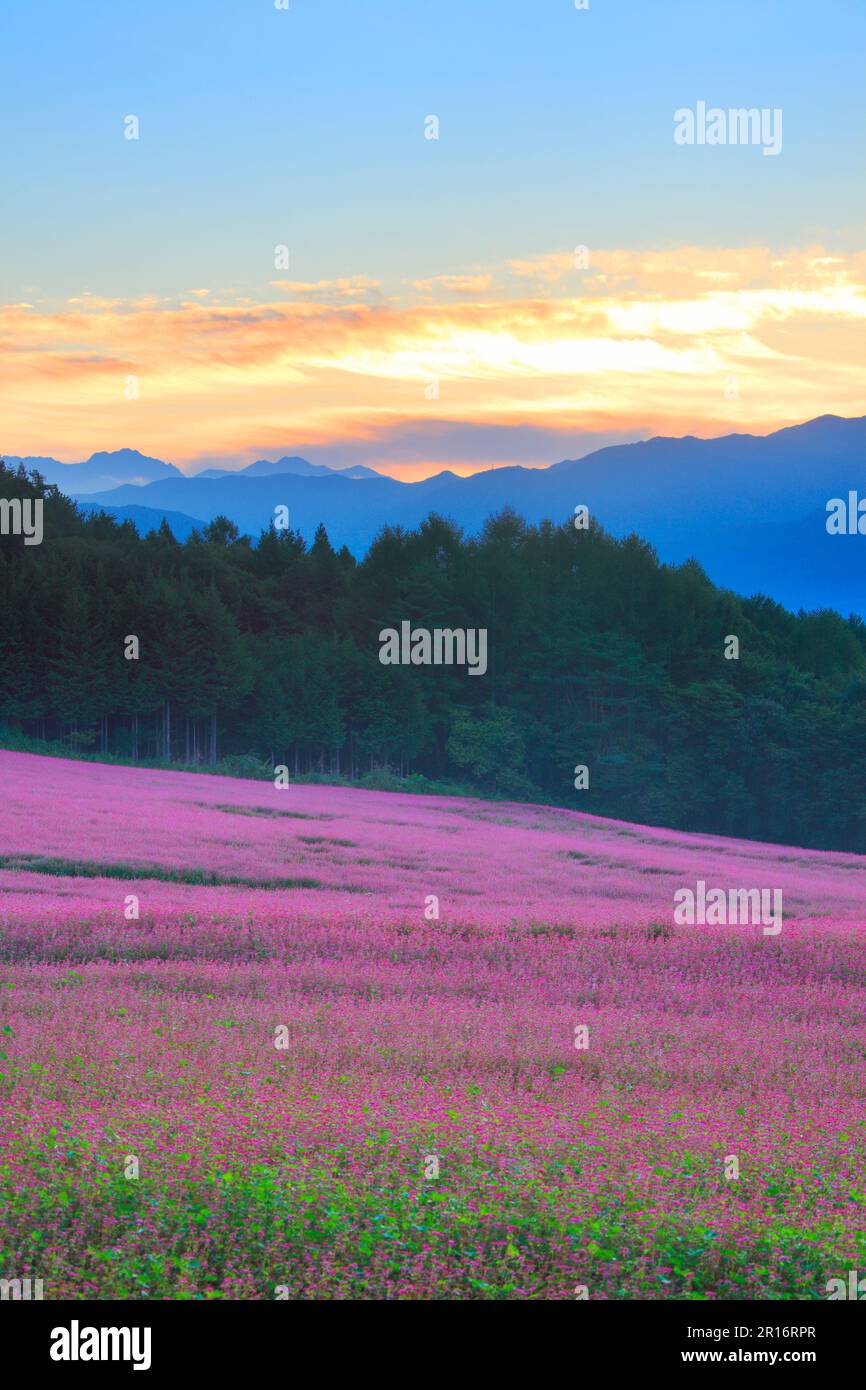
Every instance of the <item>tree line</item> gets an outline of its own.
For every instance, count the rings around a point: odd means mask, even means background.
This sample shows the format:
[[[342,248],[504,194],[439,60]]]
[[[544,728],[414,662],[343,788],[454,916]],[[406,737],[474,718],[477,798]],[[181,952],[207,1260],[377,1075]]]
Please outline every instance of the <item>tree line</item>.
[[[432,515],[415,531],[385,527],[362,560],[332,546],[322,524],[308,547],[297,531],[268,529],[255,542],[222,517],[178,544],[166,524],[146,537],[106,514],[85,514],[37,473],[0,466],[0,497],[42,500],[44,542],[26,547],[17,535],[0,535],[0,721],[8,734],[61,743],[70,751],[207,766],[228,755],[288,766],[291,774],[359,779],[372,773],[408,779],[408,787],[453,782],[487,794],[548,801],[627,820],[818,847],[866,851],[866,623],[831,611],[791,614],[767,597],[744,598],[714,587],[695,561],[668,567],[639,536],[616,540],[597,525],[527,524],[509,510],[491,518],[478,538],[468,538],[448,519]],[[487,671],[474,679],[463,666],[382,665],[378,634],[405,621],[424,628],[487,629]],[[725,659],[726,638],[739,638],[740,659]],[[575,790],[575,767],[587,767],[588,787]],[[126,657],[129,636],[138,638],[138,660]]]

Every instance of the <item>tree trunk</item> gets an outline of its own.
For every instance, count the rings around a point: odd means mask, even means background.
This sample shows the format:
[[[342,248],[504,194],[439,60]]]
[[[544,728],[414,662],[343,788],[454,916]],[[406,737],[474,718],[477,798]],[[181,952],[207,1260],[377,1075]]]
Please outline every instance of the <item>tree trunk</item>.
[[[210,762],[212,766],[216,764],[217,760],[217,716],[215,710],[211,716],[210,739]]]

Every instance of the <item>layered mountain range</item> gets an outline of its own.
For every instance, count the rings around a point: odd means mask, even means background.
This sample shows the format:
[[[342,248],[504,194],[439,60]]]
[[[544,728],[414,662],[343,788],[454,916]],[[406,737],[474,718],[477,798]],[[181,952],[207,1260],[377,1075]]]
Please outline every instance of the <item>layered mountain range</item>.
[[[826,530],[827,502],[834,497],[866,496],[866,417],[847,419],[829,415],[764,436],[735,434],[713,439],[660,437],[606,448],[543,468],[501,467],[463,478],[447,470],[419,482],[401,482],[360,464],[340,471],[293,456],[257,461],[236,471],[211,467],[191,477],[170,464],[128,449],[96,454],[81,464],[45,458],[6,459],[35,469],[83,503],[132,520],[140,531],[154,529],[164,518],[180,540],[194,528],[223,514],[254,536],[269,525],[277,507],[289,507],[289,524],[309,541],[322,521],[332,542],[361,556],[384,525],[415,526],[433,511],[452,519],[469,535],[478,533],[489,516],[509,506],[529,522],[567,520],[582,505],[614,536],[636,532],[655,546],[662,560],[673,563],[695,557],[714,582],[746,594],[762,592],[793,609],[827,607],[866,614],[866,535],[832,535]]]

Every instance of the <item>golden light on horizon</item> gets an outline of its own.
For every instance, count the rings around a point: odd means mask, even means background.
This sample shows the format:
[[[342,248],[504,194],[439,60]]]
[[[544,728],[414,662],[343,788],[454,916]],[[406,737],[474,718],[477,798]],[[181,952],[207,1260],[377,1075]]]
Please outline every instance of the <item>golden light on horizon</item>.
[[[418,477],[447,468],[463,475],[514,461],[492,447],[484,457],[465,457],[448,439],[448,426],[551,428],[561,435],[627,430],[706,435],[748,428],[760,433],[822,413],[859,414],[865,410],[860,362],[866,306],[866,256],[828,255],[821,247],[780,254],[766,250],[687,248],[665,253],[597,252],[585,273],[577,273],[564,253],[514,263],[495,272],[425,281],[386,298],[377,283],[357,276],[342,282],[281,282],[288,298],[220,303],[204,288],[177,302],[146,296],[127,302],[80,295],[55,308],[31,302],[0,306],[0,388],[5,399],[3,448],[7,453],[81,459],[95,450],[129,446],[187,467],[208,454],[248,461],[250,453],[300,440],[310,447],[391,440],[380,469],[396,477]],[[443,422],[440,444],[425,457],[393,447],[396,435]]]

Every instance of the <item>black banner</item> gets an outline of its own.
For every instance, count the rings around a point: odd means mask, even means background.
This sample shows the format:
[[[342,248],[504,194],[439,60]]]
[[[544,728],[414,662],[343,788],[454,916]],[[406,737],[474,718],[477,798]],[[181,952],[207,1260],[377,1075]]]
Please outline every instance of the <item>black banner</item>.
[[[528,1351],[537,1337],[536,1349],[576,1357],[575,1373],[589,1355],[613,1377],[622,1372],[644,1376],[677,1370],[699,1378],[707,1368],[760,1367],[777,1372],[812,1370],[826,1376],[849,1366],[860,1350],[864,1324],[859,1310],[839,1305],[842,1301],[750,1303],[576,1301],[565,1310],[560,1306],[526,1310],[515,1325],[513,1305],[504,1325],[488,1310],[466,1322],[465,1311],[414,1305],[377,1310],[368,1303],[348,1305],[323,1302],[275,1303],[170,1302],[84,1303],[6,1301],[0,1305],[0,1319],[7,1356],[14,1348],[26,1370],[37,1371],[57,1384],[109,1375],[153,1376],[227,1373],[228,1366],[261,1375],[270,1366],[295,1373],[298,1355],[319,1357],[329,1377],[343,1369],[357,1377],[366,1358],[397,1350],[399,1336],[422,1337],[424,1370],[453,1373],[458,1363],[469,1369],[477,1359],[488,1377],[492,1364],[513,1353],[516,1335]]]

